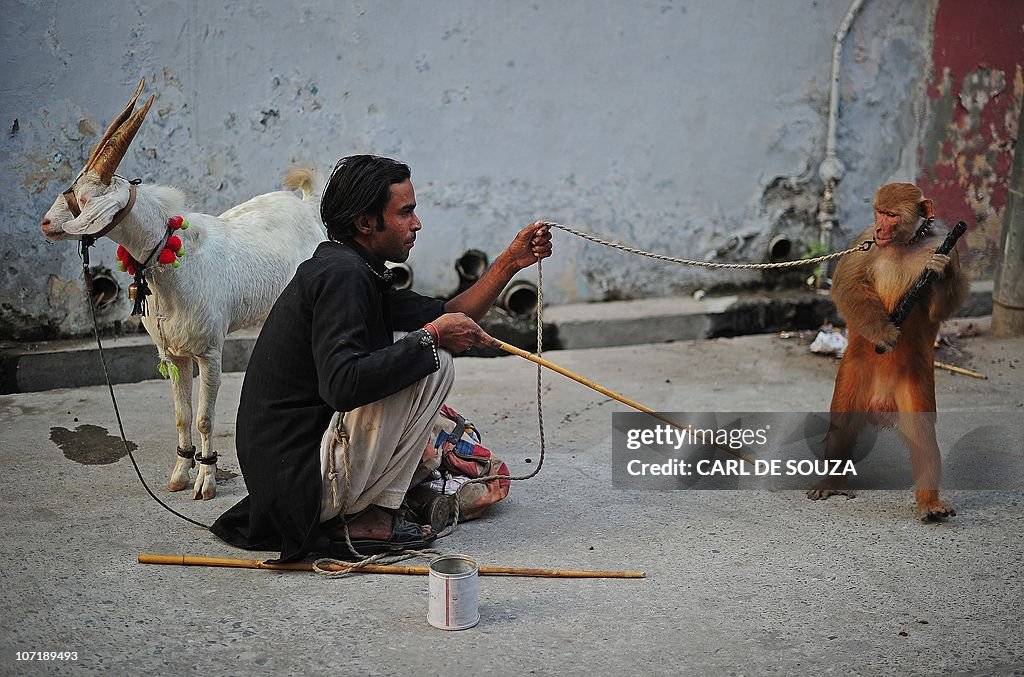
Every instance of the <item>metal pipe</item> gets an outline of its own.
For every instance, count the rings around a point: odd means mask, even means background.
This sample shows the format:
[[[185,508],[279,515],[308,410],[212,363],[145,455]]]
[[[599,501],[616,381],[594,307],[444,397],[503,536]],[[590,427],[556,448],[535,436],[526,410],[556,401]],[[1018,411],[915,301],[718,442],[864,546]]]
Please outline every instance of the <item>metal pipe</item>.
[[[772,237],[768,244],[767,253],[768,260],[771,262],[776,262],[788,260],[792,250],[792,242],[786,234],[778,233]]]
[[[537,288],[533,283],[523,280],[519,280],[511,283],[501,294],[498,301],[499,305],[515,317],[524,319],[533,315],[536,308],[538,296]]]
[[[118,299],[120,292],[120,286],[107,268],[94,268],[90,270],[91,278],[91,287],[90,294],[92,304],[97,311],[103,311],[111,307]]]
[[[821,166],[822,178],[827,181],[831,177],[837,182],[841,179],[844,168],[842,164],[837,158],[836,147],[839,89],[839,73],[841,61],[843,43],[855,16],[863,4],[863,0],[853,0],[835,35],[831,68],[831,80],[826,141],[826,156]],[[828,176],[823,175],[827,172]]]
[[[480,278],[486,270],[488,266],[488,258],[485,252],[477,249],[469,249],[462,254],[455,262],[455,268],[460,278],[460,282],[474,282]]]
[[[839,96],[839,75],[843,42],[854,19],[864,0],[853,0],[835,34],[831,67],[831,78],[827,127],[825,157],[819,168],[819,175],[824,183],[824,187],[818,210],[817,218],[819,225],[819,242],[826,252],[832,250],[832,232],[836,223],[835,187],[841,179],[846,169],[837,156],[836,148]],[[827,276],[826,268],[822,265],[821,274],[817,277],[816,284],[819,288],[823,286],[823,278]]]
[[[408,289],[412,287],[413,281],[413,272],[411,267],[405,263],[386,262],[386,266],[389,268],[393,275],[391,286],[396,289]]]

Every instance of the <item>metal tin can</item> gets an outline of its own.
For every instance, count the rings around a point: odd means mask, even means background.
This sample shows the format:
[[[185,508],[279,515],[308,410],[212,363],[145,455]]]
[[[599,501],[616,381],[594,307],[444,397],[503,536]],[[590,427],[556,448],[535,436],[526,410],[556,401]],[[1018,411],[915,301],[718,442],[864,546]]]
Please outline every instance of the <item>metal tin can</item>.
[[[445,630],[461,630],[475,626],[480,620],[478,601],[478,564],[466,555],[444,555],[431,560],[428,565],[429,592],[427,621],[433,626]]]

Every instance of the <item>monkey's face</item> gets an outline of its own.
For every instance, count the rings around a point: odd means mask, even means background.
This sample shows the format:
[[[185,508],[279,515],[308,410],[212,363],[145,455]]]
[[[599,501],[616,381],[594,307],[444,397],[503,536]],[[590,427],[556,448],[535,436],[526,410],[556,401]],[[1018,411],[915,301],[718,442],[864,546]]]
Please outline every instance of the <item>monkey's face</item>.
[[[924,198],[919,188],[910,183],[892,183],[881,186],[878,190],[873,201],[875,217],[874,228],[874,238],[877,246],[883,248],[894,244],[899,245],[906,244],[914,235],[917,218],[929,218],[933,216],[931,200]]]
[[[875,208],[874,238],[876,245],[883,248],[893,243],[897,238],[903,218],[901,213],[884,208]]]

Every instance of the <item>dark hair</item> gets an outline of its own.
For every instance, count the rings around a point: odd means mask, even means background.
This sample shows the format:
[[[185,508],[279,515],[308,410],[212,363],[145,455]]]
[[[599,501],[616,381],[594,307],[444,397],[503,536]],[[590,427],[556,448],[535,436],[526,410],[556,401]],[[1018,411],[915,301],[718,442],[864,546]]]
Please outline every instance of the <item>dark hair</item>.
[[[382,220],[384,209],[390,196],[390,185],[407,181],[411,176],[411,171],[407,165],[392,159],[370,155],[353,155],[339,160],[326,186],[322,197],[320,209],[321,218],[331,239],[336,241],[355,234],[355,222],[360,216],[367,215]]]

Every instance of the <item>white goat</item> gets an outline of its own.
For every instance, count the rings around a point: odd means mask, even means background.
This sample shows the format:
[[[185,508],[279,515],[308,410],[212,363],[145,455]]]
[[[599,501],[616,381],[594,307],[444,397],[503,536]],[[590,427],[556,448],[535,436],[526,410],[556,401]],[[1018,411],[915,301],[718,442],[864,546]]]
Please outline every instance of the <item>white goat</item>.
[[[292,192],[279,191],[257,196],[216,216],[182,211],[185,196],[177,187],[134,185],[113,173],[154,99],[135,112],[134,105],[144,85],[142,81],[122,115],[113,122],[70,190],[56,200],[41,222],[42,233],[51,241],[105,235],[124,247],[136,261],[144,262],[154,253],[146,273],[152,290],[143,324],[157,346],[162,365],[173,364],[180,377],[171,379],[178,437],[178,457],[168,485],[170,492],[187,488],[191,467],[199,462],[193,498],[210,499],[216,494],[216,455],[210,444],[214,426],[214,408],[221,380],[222,350],[227,333],[262,320],[298,267],[326,237],[319,213],[319,180],[313,169],[293,168],[285,178],[285,186],[293,191],[302,188],[302,199]],[[184,251],[179,267],[157,264],[157,256],[168,239],[168,220],[178,214],[190,224],[186,230],[176,230]],[[192,439],[192,360],[199,368],[200,389],[196,424],[202,441],[197,454]]]

